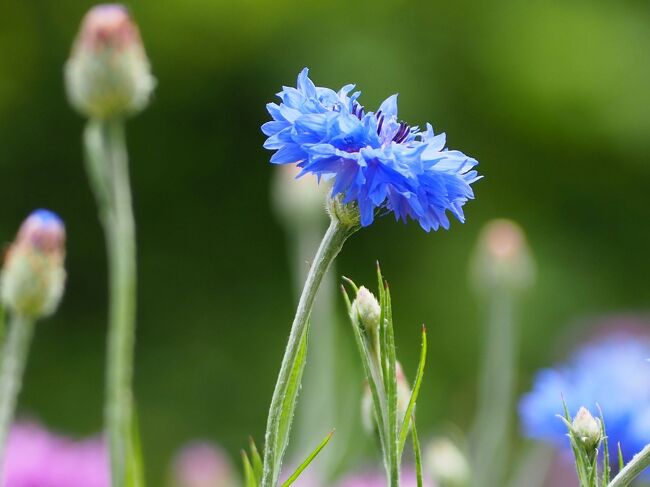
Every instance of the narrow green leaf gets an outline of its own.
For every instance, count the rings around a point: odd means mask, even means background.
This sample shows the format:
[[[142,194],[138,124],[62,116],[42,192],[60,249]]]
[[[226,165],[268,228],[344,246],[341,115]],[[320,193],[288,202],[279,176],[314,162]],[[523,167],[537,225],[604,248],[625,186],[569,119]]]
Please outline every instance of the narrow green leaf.
[[[139,423],[135,406],[134,404],[131,416],[128,452],[126,456],[126,461],[125,474],[126,478],[125,487],[144,487],[145,483],[144,474],[144,465],[141,446],[141,439],[139,429]]]
[[[419,363],[414,384],[406,411],[402,422],[398,447],[398,455],[401,455],[405,445],[409,429],[409,418],[414,417],[414,410],[419,393],[425,367],[427,350],[427,340],[426,329],[423,325],[422,330],[422,342]],[[414,422],[411,418],[411,423],[414,424]]]
[[[619,471],[623,469],[625,465],[624,462],[623,453],[622,451],[620,441],[618,444],[617,442],[618,458]]]
[[[249,440],[249,446],[251,454],[251,463],[256,482],[259,484],[261,482],[263,471],[263,463],[254,441],[252,437]]]
[[[598,404],[601,427],[601,433],[603,448],[603,462],[602,467],[603,471],[602,476],[602,487],[606,487],[609,482],[610,482],[611,474],[610,455],[607,435],[604,418],[602,410]]]
[[[358,293],[359,289],[357,285],[349,278],[345,276],[341,276],[343,280],[349,284],[351,286],[355,293],[355,295]]]
[[[333,436],[334,430],[328,434],[316,448],[302,463],[286,481],[282,485],[282,487],[287,487],[292,484],[307,467],[327,444]]]
[[[258,487],[258,482],[255,475],[253,468],[249,459],[245,451],[243,449],[241,452],[244,471],[244,481],[245,487]]]
[[[386,414],[383,408],[383,388],[379,390],[379,385],[383,383],[381,377],[376,377],[370,356],[367,346],[361,331],[355,323],[355,319],[352,316],[348,298],[344,288],[342,286],[344,297],[348,306],[350,322],[355,340],[359,353],[366,378],[371,392],[375,414],[378,425],[378,430],[382,447],[384,450],[386,443],[386,425],[385,420]]]
[[[293,364],[286,388],[286,392],[282,406],[280,418],[278,426],[278,439],[277,452],[275,460],[275,468],[279,472],[281,462],[288,443],[289,435],[301,382],[303,372],[306,361],[308,344],[308,335],[310,324],[309,321],[304,329],[296,359]]]
[[[417,487],[423,487],[422,472],[421,451],[415,423],[415,416],[411,417],[413,446],[415,461],[417,483]]]
[[[386,347],[383,351],[382,361],[386,361],[388,374],[385,378],[388,408],[388,432],[387,437],[389,448],[385,453],[391,470],[391,478],[398,480],[399,462],[397,447],[398,434],[397,413],[397,400],[396,356],[392,315],[392,309],[390,291],[387,284],[385,286],[385,297],[386,317],[385,321],[386,329]]]

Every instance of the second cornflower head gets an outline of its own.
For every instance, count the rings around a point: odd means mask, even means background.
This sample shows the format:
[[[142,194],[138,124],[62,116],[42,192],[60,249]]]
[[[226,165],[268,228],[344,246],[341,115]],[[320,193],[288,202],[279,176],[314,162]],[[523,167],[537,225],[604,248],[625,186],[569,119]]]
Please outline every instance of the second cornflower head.
[[[36,210],[23,222],[14,241],[7,252],[0,280],[2,302],[12,313],[34,319],[50,315],[55,311],[63,295],[66,273],[64,268],[65,250],[65,228],[61,219],[55,214],[47,210]]]
[[[132,20],[126,8],[118,4],[104,4],[93,7],[84,18],[70,57],[65,65],[65,78],[68,97],[74,108],[89,118],[102,119],[121,117],[141,111],[147,105],[155,85],[155,80],[151,73],[150,64],[145,52],[137,25]]]

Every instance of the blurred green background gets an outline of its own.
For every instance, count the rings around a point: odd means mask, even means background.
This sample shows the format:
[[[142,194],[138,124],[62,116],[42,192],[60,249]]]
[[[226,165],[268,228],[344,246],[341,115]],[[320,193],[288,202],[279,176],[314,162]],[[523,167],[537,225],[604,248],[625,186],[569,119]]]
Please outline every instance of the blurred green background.
[[[623,310],[646,309],[650,299],[647,183],[650,177],[650,5],[645,1],[550,0],[301,2],[249,0],[147,0],[129,4],[140,27],[159,84],[151,107],[128,124],[139,244],[140,287],[136,385],[149,476],[159,486],[169,458],[180,443],[195,436],[217,440],[235,454],[250,434],[261,440],[270,397],[294,309],[285,233],[270,209],[269,185],[272,169],[259,127],[268,117],[264,108],[283,84],[292,85],[299,70],[307,65],[316,84],[336,88],[353,81],[363,92],[363,104],[371,108],[393,92],[400,92],[400,117],[418,125],[430,120],[437,131],[447,131],[449,146],[476,157],[486,178],[475,185],[476,200],[467,204],[467,224],[453,224],[451,231],[426,234],[415,224],[401,225],[386,217],[353,237],[338,260],[338,272],[372,285],[374,262],[379,259],[393,291],[400,358],[409,372],[416,367],[420,323],[427,323],[431,339],[428,367],[418,411],[422,437],[450,421],[468,427],[474,411],[482,337],[482,312],[467,282],[468,259],[482,224],[495,217],[515,218],[527,232],[539,267],[537,287],[528,297],[521,318],[520,392],[527,388],[532,373],[558,356],[565,330],[575,319]],[[49,207],[64,216],[68,231],[68,289],[59,314],[39,326],[20,408],[54,428],[87,435],[101,428],[106,300],[106,266],[103,238],[83,169],[80,136],[84,122],[65,103],[61,70],[82,15],[92,3],[74,0],[0,0],[0,239],[9,242],[23,217],[36,207]],[[352,340],[339,299],[340,335]]]

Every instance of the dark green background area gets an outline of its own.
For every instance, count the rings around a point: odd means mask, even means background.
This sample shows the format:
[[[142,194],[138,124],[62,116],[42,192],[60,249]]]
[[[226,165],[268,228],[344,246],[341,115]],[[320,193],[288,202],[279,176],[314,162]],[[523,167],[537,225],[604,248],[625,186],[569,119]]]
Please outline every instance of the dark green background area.
[[[386,217],[350,239],[338,262],[338,270],[360,282],[372,282],[375,259],[379,259],[393,289],[399,352],[408,371],[416,367],[419,323],[426,322],[431,339],[428,369],[418,411],[422,437],[450,421],[466,427],[472,418],[482,338],[482,312],[467,283],[467,263],[480,227],[492,217],[512,217],[526,229],[538,264],[538,283],[522,312],[520,392],[527,388],[533,371],[561,356],[560,338],[574,319],[626,310],[644,310],[650,301],[648,208],[650,169],[650,7],[646,1],[563,0],[291,2],[287,1],[158,0],[129,4],[140,26],[158,83],[151,107],[128,123],[139,245],[140,285],[136,385],[149,473],[157,486],[176,446],[197,435],[219,441],[235,454],[250,433],[261,440],[267,409],[294,307],[285,235],[268,205],[271,170],[259,126],[268,119],[264,106],[307,65],[316,84],[336,88],[353,81],[363,92],[363,104],[372,108],[393,92],[400,92],[400,117],[417,125],[429,121],[448,136],[448,145],[478,158],[484,179],[475,185],[476,199],[466,207],[467,224],[453,223],[451,231],[426,234],[415,224],[401,225]],[[0,0],[0,240],[9,242],[22,218],[35,207],[48,207],[61,214],[67,223],[69,283],[60,313],[39,326],[20,407],[56,429],[87,435],[101,428],[106,300],[106,267],[103,238],[83,169],[80,136],[84,122],[68,107],[63,93],[62,67],[81,18],[91,3],[71,0]],[[341,335],[351,340],[340,301]]]

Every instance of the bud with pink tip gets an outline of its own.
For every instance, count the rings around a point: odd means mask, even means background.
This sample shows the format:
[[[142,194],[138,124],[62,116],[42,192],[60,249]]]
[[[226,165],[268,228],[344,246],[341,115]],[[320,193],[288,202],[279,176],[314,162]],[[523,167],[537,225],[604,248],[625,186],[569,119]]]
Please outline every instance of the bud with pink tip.
[[[70,103],[81,113],[89,118],[104,119],[119,117],[139,112],[146,107],[155,84],[137,25],[132,20],[126,8],[118,4],[103,4],[93,7],[84,17],[80,30],[65,68],[66,89]]]
[[[7,252],[0,279],[2,300],[4,305],[15,314],[34,319],[52,314],[56,309],[63,294],[66,273],[64,268],[65,248],[65,228],[61,219],[55,214],[47,210],[36,210],[23,222],[14,241]]]
[[[491,289],[495,287],[505,287],[515,290],[521,290],[530,287],[535,277],[535,265],[523,231],[520,226],[511,220],[503,219],[490,221],[482,230],[473,260],[473,280],[476,288],[480,291]]]

